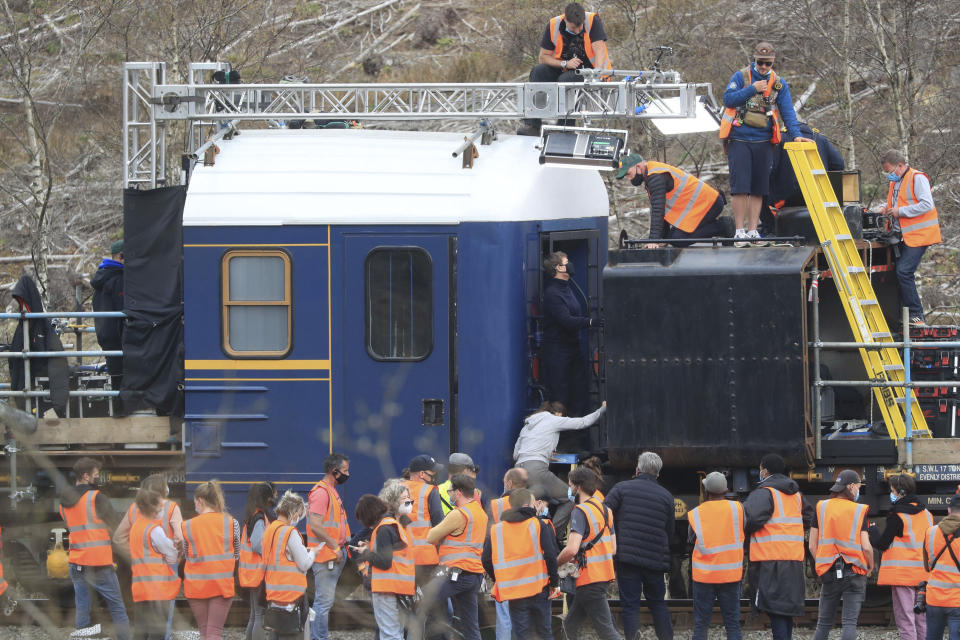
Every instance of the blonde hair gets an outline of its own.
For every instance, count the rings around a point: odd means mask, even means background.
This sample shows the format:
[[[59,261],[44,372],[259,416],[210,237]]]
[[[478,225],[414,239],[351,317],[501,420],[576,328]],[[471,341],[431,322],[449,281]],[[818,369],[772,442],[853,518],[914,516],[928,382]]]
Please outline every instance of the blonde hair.
[[[215,512],[226,513],[225,502],[221,487],[217,479],[200,483],[194,491],[194,498],[202,501]]]
[[[306,513],[306,504],[302,496],[294,492],[287,490],[278,501],[275,510],[278,515],[281,515],[291,521],[299,520],[301,518],[295,516]]]
[[[390,513],[396,514],[399,508],[402,495],[408,491],[408,487],[404,484],[402,480],[397,478],[392,478],[386,480],[379,494],[379,498],[388,506]]]

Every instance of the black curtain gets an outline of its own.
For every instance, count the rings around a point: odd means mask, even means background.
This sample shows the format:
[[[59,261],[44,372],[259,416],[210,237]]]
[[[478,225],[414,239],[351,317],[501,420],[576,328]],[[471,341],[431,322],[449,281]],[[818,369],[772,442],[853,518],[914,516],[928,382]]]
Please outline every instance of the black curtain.
[[[124,411],[128,413],[147,408],[155,409],[160,415],[183,416],[184,351],[183,330],[182,216],[186,193],[186,187],[178,186],[144,191],[133,189],[124,190],[124,270],[125,274],[124,311],[127,316],[122,339],[124,371],[121,394]]]

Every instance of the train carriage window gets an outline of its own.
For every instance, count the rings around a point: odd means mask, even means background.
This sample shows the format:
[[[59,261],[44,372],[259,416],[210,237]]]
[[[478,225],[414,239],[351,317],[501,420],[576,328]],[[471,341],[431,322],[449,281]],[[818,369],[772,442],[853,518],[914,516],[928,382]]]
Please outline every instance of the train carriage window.
[[[281,250],[237,250],[226,252],[222,262],[223,349],[229,355],[235,357],[282,357],[288,354],[291,344],[292,299],[291,292],[291,265],[289,256]]]
[[[424,249],[407,247],[373,249],[367,256],[365,267],[366,329],[367,351],[375,360],[408,361],[422,360],[427,357],[432,349],[433,334],[432,319],[432,260]]]

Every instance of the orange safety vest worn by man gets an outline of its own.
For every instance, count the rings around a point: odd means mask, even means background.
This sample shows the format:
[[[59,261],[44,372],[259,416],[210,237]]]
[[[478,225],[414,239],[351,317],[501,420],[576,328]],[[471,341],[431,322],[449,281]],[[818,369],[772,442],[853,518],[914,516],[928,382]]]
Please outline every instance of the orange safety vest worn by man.
[[[441,523],[444,518],[441,499],[436,486],[437,475],[439,466],[431,456],[423,454],[412,459],[409,466],[410,479],[403,481],[410,493],[413,504],[408,532],[413,542],[413,554],[416,564],[419,584],[425,584],[433,568],[440,563],[436,547],[427,542],[427,536],[431,528]]]
[[[744,554],[744,508],[739,502],[725,499],[728,489],[726,477],[717,471],[708,474],[702,481],[703,491],[706,501],[688,513],[689,539],[694,545],[691,561],[693,582],[693,603],[694,607],[693,636],[698,639],[706,637],[714,602],[718,600],[728,638],[740,637],[739,606]]]
[[[733,232],[731,224],[727,230],[719,217],[726,203],[725,199],[715,188],[682,170],[669,164],[646,160],[638,154],[630,154],[621,159],[619,170],[616,175],[617,179],[628,178],[633,186],[645,186],[650,201],[651,215],[648,249],[664,245],[657,240],[720,237],[729,237]]]
[[[454,612],[462,627],[458,629],[464,636],[465,640],[480,640],[477,599],[482,583],[484,571],[481,560],[482,551],[488,528],[488,518],[482,506],[476,499],[474,480],[469,474],[461,473],[451,477],[451,490],[455,508],[444,519],[441,523],[431,529],[427,536],[427,543],[438,546],[439,561],[446,568],[448,579],[440,586],[437,598],[438,604],[451,599]],[[446,616],[446,609],[441,607],[437,614]]]
[[[927,248],[942,241],[937,209],[933,202],[930,181],[926,174],[908,166],[905,157],[899,151],[891,149],[881,157],[881,168],[890,182],[886,205],[882,212],[896,218],[901,228],[902,240],[899,245],[900,255],[895,266],[900,289],[902,305],[909,308],[910,323],[923,325],[924,319],[922,303],[916,286],[915,275],[918,266]]]
[[[235,590],[233,577],[236,560],[234,553],[234,534],[233,519],[227,514],[216,512],[200,514],[182,523],[183,535],[187,545],[187,552],[184,570],[184,593],[187,598],[203,599],[216,597],[231,598],[235,595]]]
[[[814,523],[813,508],[804,500],[796,482],[787,476],[785,462],[780,455],[771,453],[764,456],[760,463],[760,482],[744,502],[744,529],[749,541],[749,558],[751,565],[751,580],[756,587],[755,607],[770,617],[772,629],[792,629],[793,618],[804,615],[806,593],[804,560],[805,556],[805,543],[804,530]]]
[[[607,37],[601,18],[595,12],[585,12],[581,5],[572,3],[567,6],[563,15],[556,16],[550,20],[542,35],[538,61],[529,74],[529,81],[537,83],[552,82],[583,82],[586,76],[582,75],[584,69],[596,69],[602,74],[600,79],[609,80],[614,70],[606,43]],[[540,136],[541,119],[526,119],[523,126],[516,132],[520,135]],[[572,124],[572,120],[560,118],[558,124]]]
[[[117,525],[121,517],[111,506],[108,498],[96,488],[100,480],[100,464],[96,461],[85,457],[78,460],[73,467],[77,485],[65,487],[61,493],[59,512],[69,531],[69,553],[70,575],[74,586],[75,600],[76,627],[86,635],[95,635],[99,633],[99,625],[91,625],[90,609],[92,597],[91,589],[101,593],[108,605],[118,640],[130,640],[129,620],[124,605],[113,563],[113,556],[111,544],[111,529]]]
[[[943,637],[943,631],[947,622],[949,610],[960,607],[960,534],[960,495],[951,497],[948,515],[937,525],[929,528],[926,532],[924,542],[924,555],[925,565],[929,572],[926,590],[927,616],[927,637]]]
[[[873,550],[867,531],[867,521],[868,505],[858,504],[861,484],[859,473],[850,469],[845,469],[838,474],[835,483],[830,489],[832,497],[817,503],[816,511],[817,523],[810,531],[808,546],[815,559],[815,569],[822,582],[819,604],[820,611],[816,634],[818,638],[826,637],[833,625],[837,607],[843,600],[843,636],[850,637],[856,633],[856,624],[866,588],[866,577],[873,569]]]

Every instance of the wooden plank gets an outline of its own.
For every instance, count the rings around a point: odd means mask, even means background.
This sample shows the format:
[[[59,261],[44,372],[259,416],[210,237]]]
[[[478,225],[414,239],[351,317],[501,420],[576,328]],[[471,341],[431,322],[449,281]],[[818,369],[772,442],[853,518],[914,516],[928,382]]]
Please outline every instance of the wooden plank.
[[[924,438],[913,440],[913,464],[956,464],[960,459],[960,438]],[[898,456],[900,464],[906,464],[906,443],[902,439],[898,444]]]
[[[170,423],[167,417],[133,415],[125,417],[109,418],[52,418],[40,420],[35,434],[23,438],[24,442],[32,446],[83,444],[109,444],[113,445],[132,444],[155,444],[166,443],[170,437]]]

